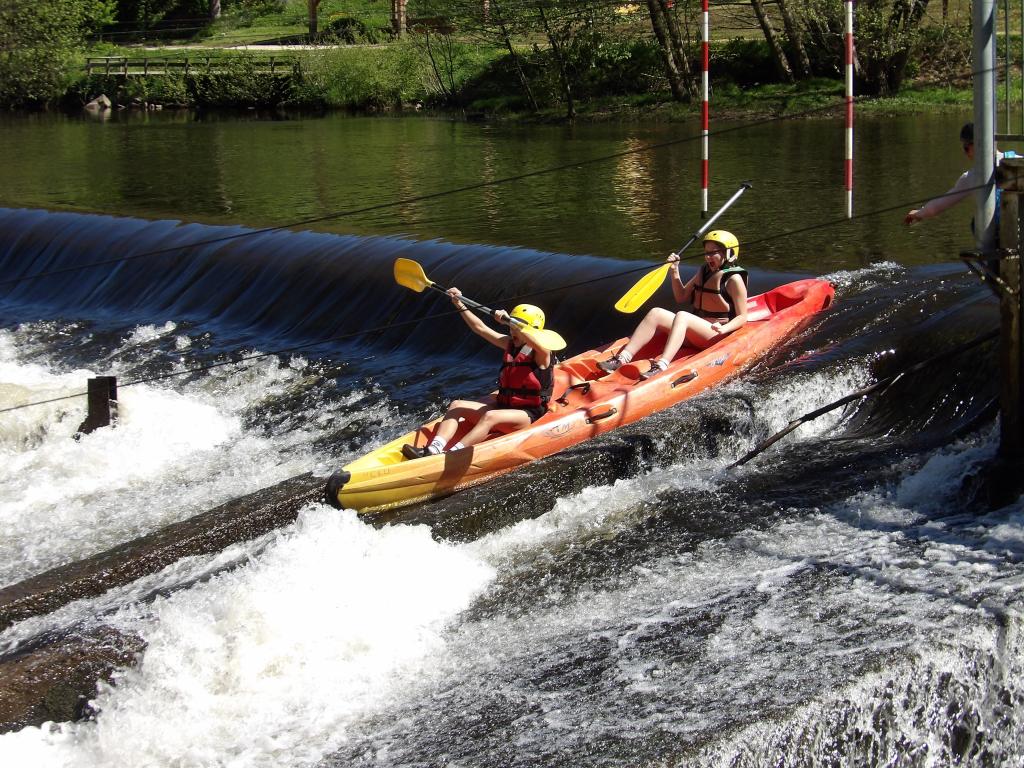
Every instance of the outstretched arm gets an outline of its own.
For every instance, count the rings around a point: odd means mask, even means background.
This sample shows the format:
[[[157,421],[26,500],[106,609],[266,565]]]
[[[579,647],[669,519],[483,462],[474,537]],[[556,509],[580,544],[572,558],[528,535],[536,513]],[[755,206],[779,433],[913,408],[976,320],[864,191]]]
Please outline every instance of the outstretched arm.
[[[905,216],[904,223],[909,225],[927,219],[935,217],[968,197],[973,190],[973,175],[970,170],[961,175],[955,184],[946,194],[932,199],[920,208],[909,211]]]
[[[493,345],[503,348],[508,344],[508,335],[499,333],[488,326],[466,305],[461,300],[462,295],[458,288],[452,287],[447,292],[452,298],[454,306],[459,310],[464,321],[472,331]]]

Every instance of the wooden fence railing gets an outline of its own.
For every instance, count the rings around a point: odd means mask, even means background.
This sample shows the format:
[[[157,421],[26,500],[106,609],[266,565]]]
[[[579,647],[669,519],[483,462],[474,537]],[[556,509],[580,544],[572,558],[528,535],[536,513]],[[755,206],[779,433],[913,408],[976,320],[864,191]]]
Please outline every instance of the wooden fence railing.
[[[127,77],[156,75],[222,72],[227,71],[241,60],[252,66],[254,72],[274,74],[291,74],[294,62],[293,57],[278,55],[247,55],[241,56],[203,56],[115,57],[87,57],[85,65],[86,74],[98,74]]]

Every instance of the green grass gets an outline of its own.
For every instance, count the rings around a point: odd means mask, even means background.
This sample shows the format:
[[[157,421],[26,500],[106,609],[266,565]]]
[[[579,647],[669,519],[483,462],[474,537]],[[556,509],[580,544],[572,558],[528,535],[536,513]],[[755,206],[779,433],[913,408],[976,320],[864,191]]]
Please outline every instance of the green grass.
[[[408,102],[440,103],[439,92],[420,38],[410,35],[381,47],[322,48],[301,54],[307,79],[300,87],[304,101],[330,107],[385,108]],[[711,101],[717,116],[828,114],[842,111],[843,82],[820,78],[792,85],[763,84],[746,87],[716,83]],[[228,46],[248,45],[250,51],[258,51],[257,42],[301,40],[308,30],[307,0],[288,0],[278,12],[251,13],[239,6],[228,6],[227,13],[196,36],[163,41],[165,45],[187,45],[211,56],[231,55]],[[467,97],[476,101],[463,105],[470,110],[499,116],[520,117],[523,104],[517,85],[493,79],[487,70],[504,52],[466,40],[457,45],[456,87],[482,75],[491,88]],[[692,120],[700,103],[677,104],[662,92],[590,98],[576,104],[581,119]],[[898,95],[885,99],[858,101],[858,110],[889,112],[960,109],[972,102],[969,82],[959,89],[927,84],[922,74],[920,86],[909,79]],[[749,6],[726,4],[712,7],[713,25],[721,54],[743,52],[761,37]],[[370,30],[390,27],[390,0],[322,0],[318,16],[322,32],[336,19],[354,19]],[[956,66],[959,38],[941,29],[933,36],[932,76]],[[139,46],[97,44],[88,54],[140,56]],[[642,6],[638,13],[621,18],[622,27],[638,34],[650,25]],[[950,0],[948,21],[962,23],[970,11],[969,0]],[[1019,45],[1019,0],[1014,0],[1011,10],[1011,52]],[[565,110],[561,105],[555,104],[530,119],[559,119]],[[941,25],[941,4],[929,5],[927,25]],[[185,51],[166,51],[167,55],[187,55]],[[751,57],[739,56],[740,64]],[[737,45],[737,38],[748,40]]]

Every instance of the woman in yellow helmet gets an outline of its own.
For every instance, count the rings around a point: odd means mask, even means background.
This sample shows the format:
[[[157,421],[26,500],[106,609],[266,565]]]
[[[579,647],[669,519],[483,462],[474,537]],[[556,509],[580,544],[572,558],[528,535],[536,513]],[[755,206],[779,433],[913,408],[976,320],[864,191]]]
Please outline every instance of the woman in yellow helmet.
[[[520,304],[509,313],[499,309],[494,314],[495,321],[508,326],[508,333],[502,334],[490,328],[461,301],[461,291],[454,287],[447,290],[454,304],[471,330],[504,351],[498,392],[483,401],[455,400],[448,408],[429,445],[422,448],[407,444],[401,450],[408,460],[455,450],[482,442],[496,427],[512,430],[527,426],[546,413],[553,386],[553,365],[557,361],[551,352],[543,348],[531,334],[532,330],[544,330],[545,313],[534,305]],[[472,424],[470,430],[457,442],[449,444],[457,432],[461,421]],[[524,324],[513,322],[512,318],[520,319]]]
[[[739,242],[731,232],[716,230],[706,234],[703,239],[705,263],[684,285],[679,272],[679,254],[673,253],[666,259],[676,265],[670,272],[673,294],[678,303],[692,303],[693,312],[674,312],[661,308],[652,308],[635,330],[626,346],[616,355],[597,364],[606,374],[616,370],[622,365],[632,361],[634,355],[648,343],[660,329],[668,334],[661,356],[651,360],[650,368],[639,377],[646,379],[665,371],[683,344],[702,349],[744,325],[747,319],[747,271],[738,265]]]

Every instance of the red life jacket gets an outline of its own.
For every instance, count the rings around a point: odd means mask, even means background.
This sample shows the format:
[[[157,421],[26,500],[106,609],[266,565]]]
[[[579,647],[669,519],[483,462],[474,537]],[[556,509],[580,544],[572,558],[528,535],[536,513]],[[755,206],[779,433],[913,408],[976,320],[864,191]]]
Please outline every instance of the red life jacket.
[[[528,346],[523,346],[517,350],[510,341],[505,351],[498,383],[497,403],[503,407],[518,408],[547,407],[553,388],[553,365],[543,370],[538,366],[534,358],[532,349]]]

